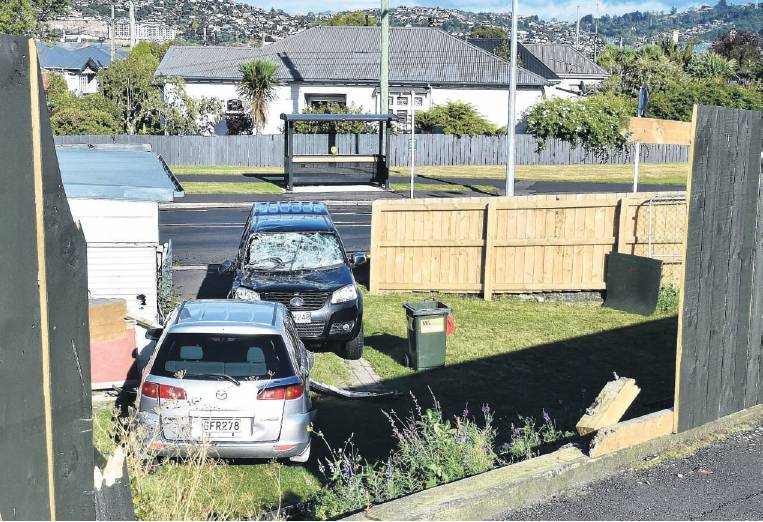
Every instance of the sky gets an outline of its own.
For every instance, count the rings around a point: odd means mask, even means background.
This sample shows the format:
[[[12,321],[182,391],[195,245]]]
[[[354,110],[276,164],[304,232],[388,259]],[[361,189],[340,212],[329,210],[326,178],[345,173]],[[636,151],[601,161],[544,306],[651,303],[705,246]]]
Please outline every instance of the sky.
[[[274,7],[293,13],[305,13],[309,11],[339,11],[372,8],[379,6],[381,0],[321,0],[317,2],[313,0],[243,0],[247,3],[268,9]],[[545,19],[575,20],[576,6],[581,5],[581,16],[596,13],[596,0],[519,0],[520,15],[536,15]],[[599,0],[598,5],[599,14],[617,15],[638,10],[643,11],[669,11],[673,5],[680,10],[702,4],[714,4],[718,0],[708,0],[704,2],[693,0]],[[406,1],[390,0],[391,8],[403,5],[438,6],[444,8],[454,8],[473,11],[510,11],[511,0],[410,0]]]

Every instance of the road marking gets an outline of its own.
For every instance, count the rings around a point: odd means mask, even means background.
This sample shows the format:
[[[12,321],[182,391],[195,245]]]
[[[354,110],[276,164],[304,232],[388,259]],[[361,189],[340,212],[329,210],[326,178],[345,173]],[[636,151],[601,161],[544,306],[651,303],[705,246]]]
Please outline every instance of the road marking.
[[[340,227],[371,227],[371,224],[365,224],[345,223],[336,223],[334,224]]]
[[[218,264],[211,264],[207,265],[174,265],[172,268],[173,271],[185,271],[202,270],[206,271],[210,270],[217,270]]]

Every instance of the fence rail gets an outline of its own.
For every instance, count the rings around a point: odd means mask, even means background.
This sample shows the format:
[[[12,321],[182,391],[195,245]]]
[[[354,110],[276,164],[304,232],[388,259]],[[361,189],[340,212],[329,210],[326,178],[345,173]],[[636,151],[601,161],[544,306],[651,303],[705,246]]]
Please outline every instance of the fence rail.
[[[370,286],[372,292],[408,290],[482,293],[488,300],[494,292],[518,293],[548,291],[600,290],[605,288],[604,271],[606,255],[614,251],[631,254],[646,255],[662,259],[665,266],[663,282],[678,283],[685,226],[685,197],[677,192],[672,199],[658,200],[657,194],[585,194],[411,201],[381,200],[374,202],[372,216],[371,255],[372,259]]]
[[[259,167],[283,167],[283,136],[278,134],[251,136],[159,136],[129,135],[55,136],[55,144],[148,144],[171,165],[229,165]],[[506,163],[506,136],[463,136],[423,134],[416,136],[416,165],[428,166],[467,165],[493,165]],[[547,140],[543,149],[538,150],[538,141],[531,135],[519,134],[516,141],[517,165],[625,164],[633,162],[634,147],[613,154],[597,155],[580,146],[559,140]],[[641,149],[641,163],[680,163],[688,161],[688,147],[679,145],[643,145]],[[352,134],[335,136],[338,153],[369,154],[378,151],[378,136],[371,134]],[[304,135],[295,135],[295,153],[300,154],[326,153],[329,146],[329,135]],[[392,135],[390,157],[390,166],[408,166],[410,153],[410,135]]]

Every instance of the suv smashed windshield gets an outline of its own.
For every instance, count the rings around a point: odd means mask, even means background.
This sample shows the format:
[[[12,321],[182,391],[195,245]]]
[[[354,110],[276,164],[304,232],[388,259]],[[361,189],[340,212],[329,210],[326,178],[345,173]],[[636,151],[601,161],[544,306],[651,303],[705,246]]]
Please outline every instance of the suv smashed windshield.
[[[286,233],[263,233],[253,235],[249,248],[248,256],[245,267],[256,270],[279,271],[291,271],[317,269],[331,267],[344,264],[344,256],[338,240],[334,234],[314,232],[290,232]]]

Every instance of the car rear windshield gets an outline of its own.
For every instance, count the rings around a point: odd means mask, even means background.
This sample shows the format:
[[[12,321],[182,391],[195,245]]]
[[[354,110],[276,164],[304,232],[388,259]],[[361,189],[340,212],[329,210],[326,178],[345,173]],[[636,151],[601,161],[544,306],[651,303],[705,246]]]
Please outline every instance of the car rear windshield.
[[[285,377],[294,375],[292,366],[281,337],[277,335],[243,335],[196,333],[169,333],[162,344],[151,370],[152,375],[181,378],[198,379],[223,379],[227,376],[237,379],[268,379]]]
[[[338,239],[334,233],[300,232],[287,232],[283,233],[259,233],[254,235],[250,244],[246,267],[252,269],[279,272],[317,269],[331,267],[343,264],[345,259]]]

